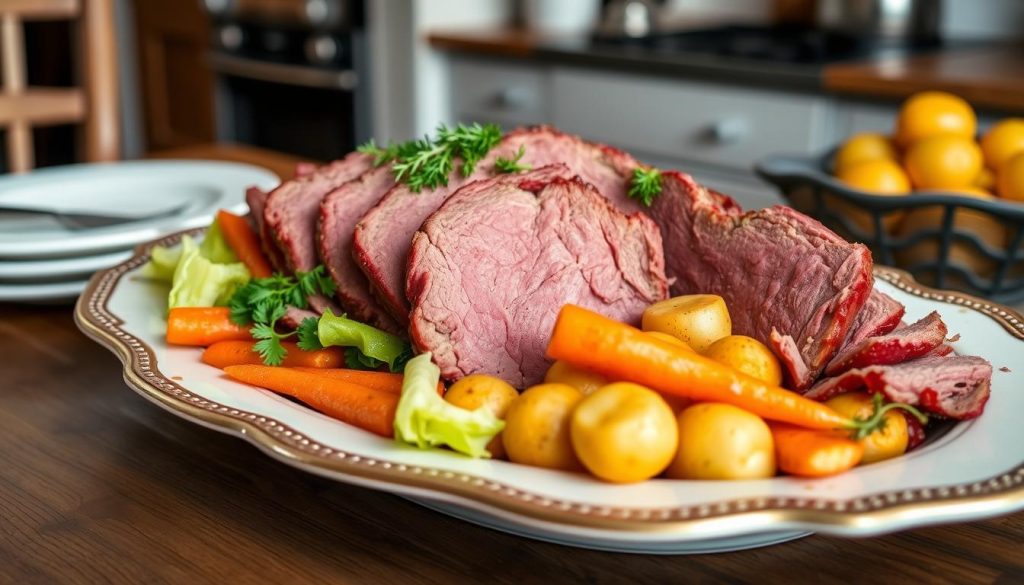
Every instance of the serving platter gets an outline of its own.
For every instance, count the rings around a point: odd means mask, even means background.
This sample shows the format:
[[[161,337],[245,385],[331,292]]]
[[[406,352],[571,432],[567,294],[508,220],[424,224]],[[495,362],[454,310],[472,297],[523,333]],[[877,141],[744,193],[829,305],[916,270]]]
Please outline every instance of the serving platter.
[[[1024,401],[1024,317],[1012,309],[958,293],[937,291],[918,285],[901,271],[876,266],[876,287],[906,304],[908,321],[939,309],[952,334],[961,335],[954,345],[958,352],[984,356],[994,364],[992,397],[982,417],[951,426],[905,457],[862,467],[831,479],[809,480],[785,477],[753,481],[687,481],[660,479],[629,485],[612,485],[584,475],[533,468],[503,461],[473,460],[445,450],[419,450],[358,430],[276,395],[225,379],[218,369],[199,363],[199,349],[167,346],[163,341],[166,288],[138,277],[153,245],[173,245],[192,229],[140,247],[132,258],[94,276],[76,305],[76,321],[85,333],[114,352],[124,363],[124,380],[139,394],[175,414],[202,425],[246,439],[272,457],[312,473],[409,497],[435,510],[507,532],[568,545],[620,551],[669,554],[724,551],[778,543],[814,532],[844,536],[867,536],[931,524],[974,520],[1024,509],[1024,427],[1018,420]]]

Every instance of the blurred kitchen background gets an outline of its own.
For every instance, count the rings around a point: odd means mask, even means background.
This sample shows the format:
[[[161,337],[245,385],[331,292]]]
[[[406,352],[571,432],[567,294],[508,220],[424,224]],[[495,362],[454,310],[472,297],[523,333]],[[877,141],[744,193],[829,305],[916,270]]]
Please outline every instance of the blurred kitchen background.
[[[431,133],[440,122],[495,121],[505,126],[544,123],[627,149],[646,162],[684,170],[753,208],[780,202],[776,189],[756,179],[752,167],[757,159],[775,152],[818,153],[860,130],[890,130],[901,99],[920,89],[945,89],[969,99],[980,112],[982,122],[1024,110],[1024,54],[1016,43],[1024,33],[1024,2],[1015,0],[371,0],[84,0],[85,4],[112,2],[115,29],[120,158],[135,159],[217,144],[244,144],[272,153],[312,160],[335,159],[371,137],[381,143]],[[24,24],[29,87],[73,85],[77,79],[75,20],[55,18]],[[32,129],[35,166],[59,165],[84,159],[75,125],[39,124]]]

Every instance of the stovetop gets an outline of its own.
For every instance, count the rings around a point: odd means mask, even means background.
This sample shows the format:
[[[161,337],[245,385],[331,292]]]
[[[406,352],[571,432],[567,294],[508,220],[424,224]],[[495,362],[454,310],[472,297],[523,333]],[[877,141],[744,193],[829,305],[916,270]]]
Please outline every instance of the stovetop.
[[[626,38],[614,39],[593,38],[591,46],[596,49],[617,49],[663,56],[702,55],[746,61],[812,66],[866,58],[931,50],[942,46],[938,41],[918,44],[884,42],[829,33],[816,28],[783,26],[771,27],[737,26],[722,27],[657,34],[639,39]]]

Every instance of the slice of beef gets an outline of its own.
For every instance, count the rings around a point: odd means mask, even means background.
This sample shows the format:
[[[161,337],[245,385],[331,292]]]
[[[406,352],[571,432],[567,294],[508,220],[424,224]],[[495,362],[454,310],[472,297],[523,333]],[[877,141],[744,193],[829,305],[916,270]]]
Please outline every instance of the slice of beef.
[[[355,260],[368,279],[373,292],[398,323],[408,324],[409,305],[405,292],[405,274],[411,238],[427,217],[439,208],[449,195],[466,183],[495,175],[494,163],[499,158],[514,158],[522,146],[524,155],[520,162],[536,168],[562,162],[621,209],[630,212],[637,210],[639,205],[627,196],[628,180],[638,163],[629,155],[603,145],[587,142],[549,127],[518,129],[510,133],[479,163],[473,175],[467,179],[454,172],[447,186],[415,193],[404,185],[398,185],[361,219],[354,232],[353,253]]]
[[[288,269],[284,258],[265,224],[264,217],[266,201],[269,194],[256,187],[249,187],[246,191],[246,200],[250,210],[250,214],[255,225],[256,231],[260,237],[262,250],[275,271],[284,272]]]
[[[321,204],[318,224],[320,257],[337,288],[337,299],[350,317],[395,334],[405,335],[404,330],[379,303],[371,293],[368,281],[353,259],[352,252],[353,231],[360,218],[384,196],[395,184],[391,165],[385,165],[369,171],[336,189],[326,196]]]
[[[857,315],[869,297],[873,285],[871,252],[864,246],[847,242],[818,222],[790,208],[781,206],[745,213],[730,198],[707,190],[687,175],[672,171],[662,172],[662,191],[648,211],[661,229],[665,250],[667,276],[674,279],[672,294],[708,293],[721,295],[728,305],[735,333],[748,335],[772,347],[786,367],[788,384],[794,389],[807,389],[840,348]]]
[[[954,348],[947,343],[943,343],[938,346],[928,353],[926,356],[932,356],[941,357],[951,355],[954,353]]]
[[[875,393],[883,393],[890,401],[919,406],[935,414],[957,419],[973,418],[981,414],[990,395],[992,365],[981,357],[952,355],[947,357],[930,356],[894,365],[879,365],[849,370],[838,376],[827,378],[814,386],[805,396],[822,401],[839,394],[862,389]]]
[[[330,192],[372,168],[373,156],[361,153],[352,153],[344,158],[283,183],[271,192],[267,199],[264,214],[265,225],[284,257],[290,271],[310,271],[319,263],[317,252],[316,230],[321,200]]]
[[[883,335],[892,331],[901,325],[901,321],[905,313],[905,308],[901,303],[890,296],[873,289],[867,301],[857,315],[842,346],[844,350],[870,337]]]
[[[318,318],[320,313],[309,310],[297,308],[293,306],[289,306],[284,315],[278,322],[285,328],[294,330],[298,328],[302,321],[308,318]]]
[[[932,352],[944,344],[947,328],[937,312],[934,311],[912,325],[898,328],[888,334],[866,338],[850,346],[845,347],[828,365],[825,371],[827,375],[834,376],[850,369],[878,365],[896,364],[922,357]]]
[[[417,351],[431,351],[445,378],[454,380],[475,372],[495,375],[521,388],[541,381],[548,366],[544,349],[561,306],[571,302],[623,321],[637,324],[645,307],[667,295],[661,239],[657,226],[643,213],[625,215],[579,178],[550,177],[564,173],[564,168],[548,167],[520,176],[503,176],[473,183],[461,189],[425,222],[413,238],[408,270],[408,291],[412,304],[410,335]]]

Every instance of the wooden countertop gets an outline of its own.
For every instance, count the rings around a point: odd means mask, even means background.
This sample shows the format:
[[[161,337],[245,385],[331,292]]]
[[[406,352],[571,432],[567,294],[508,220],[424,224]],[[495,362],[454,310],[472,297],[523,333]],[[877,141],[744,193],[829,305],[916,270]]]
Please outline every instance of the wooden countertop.
[[[922,529],[867,540],[814,536],[777,546],[726,554],[670,557],[603,553],[532,541],[468,524],[431,511],[402,498],[317,477],[274,461],[246,442],[185,421],[146,401],[124,385],[119,360],[75,329],[70,308],[0,304],[0,348],[4,377],[0,392],[0,583],[373,583],[667,583],[671,582],[750,583],[812,579],[817,583],[882,582],[1024,583],[1024,557],[1021,553],[1024,513],[980,522]]]
[[[1000,45],[981,48],[955,48],[927,55],[886,58],[871,61],[845,63],[826,66],[823,72],[818,72],[814,84],[820,91],[899,100],[916,92],[930,89],[948,91],[962,96],[978,107],[1015,111],[1024,110],[1024,46]],[[556,58],[560,52],[571,53],[577,57],[573,62],[580,62],[579,57],[587,52],[587,40],[581,37],[559,37],[506,28],[468,31],[436,31],[428,36],[430,44],[439,49],[476,54],[520,58]],[[594,54],[591,63],[597,67],[608,54]],[[748,83],[749,76],[738,74],[733,79],[738,83]],[[706,63],[702,63],[700,74],[707,74]],[[663,65],[664,59],[651,57]],[[685,75],[681,64],[680,75]]]

